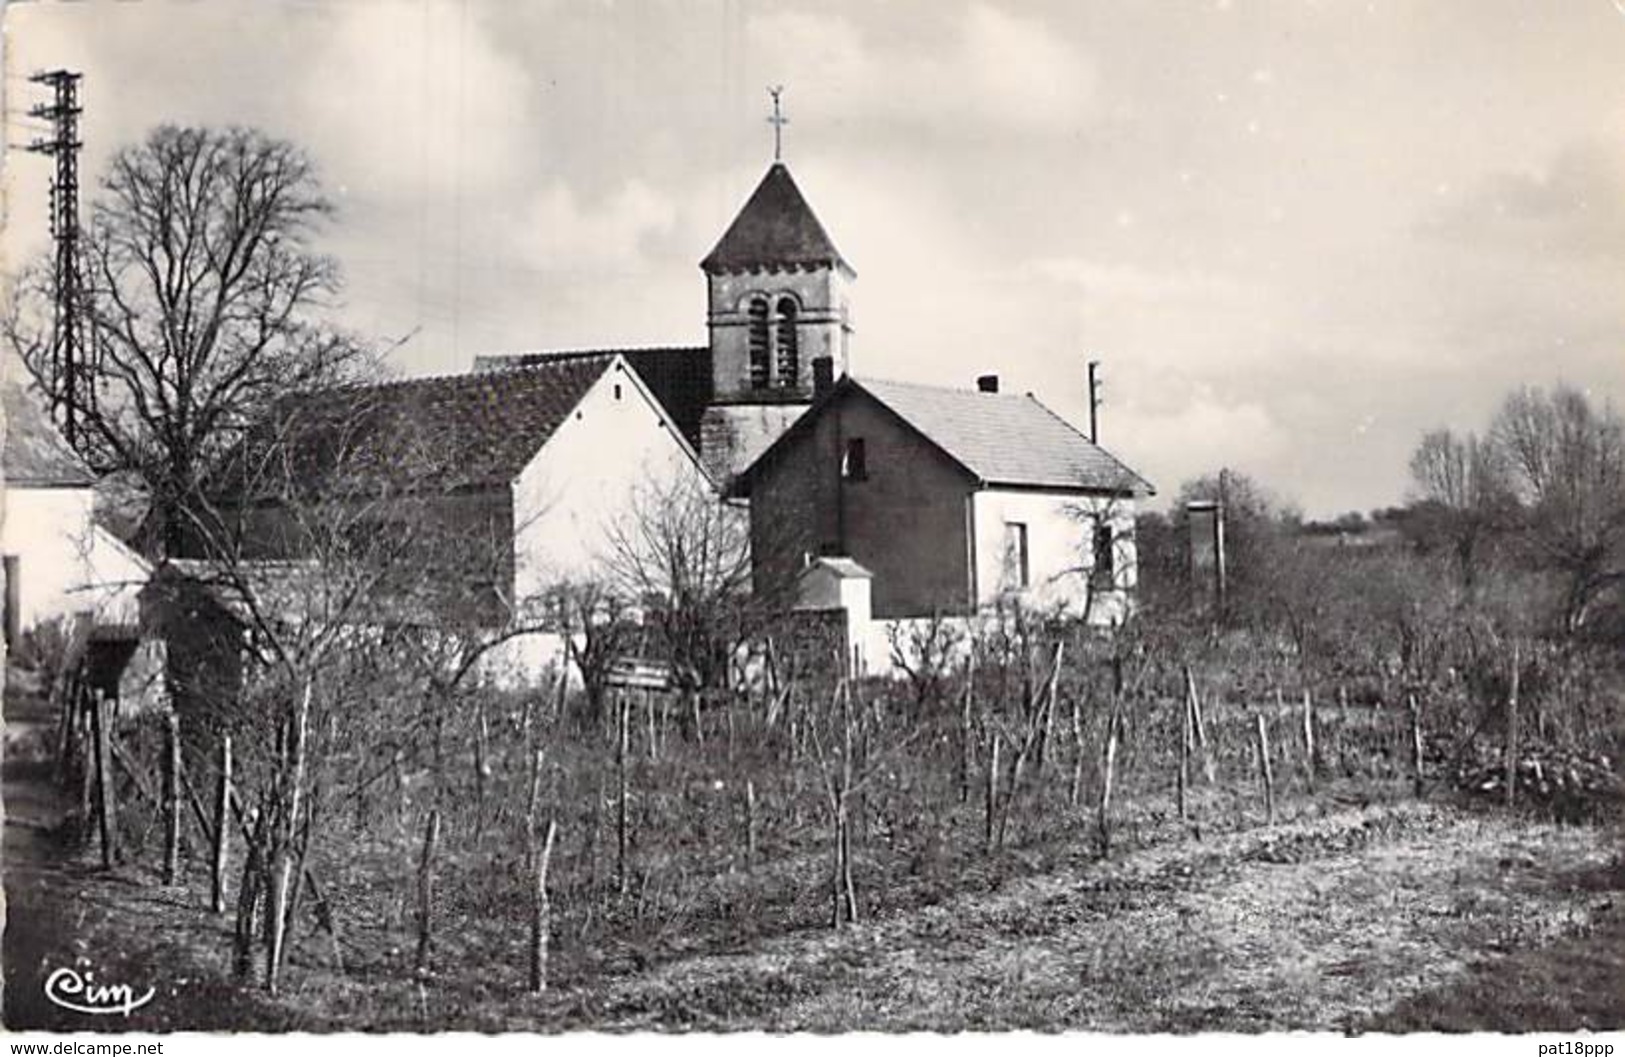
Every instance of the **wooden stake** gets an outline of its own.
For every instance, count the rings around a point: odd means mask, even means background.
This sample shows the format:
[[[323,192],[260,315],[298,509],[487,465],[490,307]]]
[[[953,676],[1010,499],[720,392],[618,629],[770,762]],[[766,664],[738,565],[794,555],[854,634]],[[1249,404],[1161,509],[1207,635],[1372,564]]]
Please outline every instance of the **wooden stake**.
[[[1507,707],[1507,728],[1505,774],[1505,801],[1508,809],[1515,805],[1516,791],[1518,743],[1518,701],[1521,670],[1518,641],[1514,640],[1513,646],[1511,679]]]
[[[1074,761],[1068,801],[1071,807],[1076,808],[1080,803],[1084,764],[1086,752],[1080,702],[1075,695],[1072,700],[1071,715],[1071,726],[1074,744]]]
[[[272,995],[277,994],[289,925],[296,855],[294,845],[299,828],[304,776],[304,764],[312,686],[307,680],[288,726],[285,763],[287,784],[283,803],[276,822],[278,832],[273,833],[272,877],[266,912],[267,940],[265,988]]]
[[[1260,714],[1257,718],[1257,743],[1259,754],[1261,774],[1264,787],[1266,806],[1267,823],[1273,825],[1275,818],[1275,803],[1273,777],[1270,755],[1266,719]]]
[[[960,729],[960,751],[958,764],[959,803],[967,803],[971,792],[972,750],[972,727],[975,661],[973,651],[967,661],[965,684],[961,700]]]
[[[745,793],[746,823],[746,833],[745,862],[747,870],[757,861],[757,825],[756,796],[753,780],[747,778]]]
[[[95,743],[96,783],[98,794],[98,816],[103,868],[112,869],[118,858],[117,816],[112,768],[112,751],[111,712],[108,699],[98,694],[93,697],[93,735]]]
[[[1190,709],[1187,707],[1182,710],[1182,725],[1179,739],[1176,802],[1179,817],[1182,821],[1188,818],[1187,797],[1192,729],[1192,717]]]
[[[535,861],[529,983],[531,992],[538,994],[545,992],[547,985],[550,935],[550,898],[548,890],[548,874],[557,831],[556,819],[549,819],[545,840]]]
[[[646,688],[643,692],[647,723],[648,757],[651,762],[656,762],[658,758],[658,749],[656,715],[653,691]]]
[[[211,901],[211,907],[215,913],[224,913],[226,909],[227,870],[229,850],[229,824],[228,813],[232,790],[232,740],[228,735],[221,738],[219,770],[214,818]]]
[[[627,869],[629,790],[628,764],[629,746],[629,704],[625,690],[616,690],[617,734],[616,751],[617,795],[616,820],[617,842],[616,875],[617,890],[624,895],[629,891],[629,877]]]
[[[1424,795],[1424,760],[1420,710],[1416,695],[1413,693],[1408,695],[1413,772],[1413,792],[1418,799]]]
[[[87,689],[76,689],[75,694],[78,732],[76,738],[79,743],[80,816],[88,826],[93,814],[97,809],[96,793],[97,767],[96,734],[97,722],[95,712],[97,706],[95,696]]]
[[[984,838],[985,848],[990,852],[993,847],[997,801],[997,778],[998,774],[1001,738],[999,733],[996,729],[992,734],[986,778],[985,799],[985,834]]]
[[[164,871],[164,884],[173,886],[179,882],[179,866],[181,835],[181,804],[180,800],[181,748],[179,718],[173,711],[167,715],[167,748],[165,774],[165,810],[166,832]]]
[[[1109,856],[1110,847],[1110,829],[1109,820],[1110,804],[1115,768],[1115,761],[1118,745],[1118,716],[1115,704],[1108,720],[1108,733],[1105,754],[1105,761],[1102,790],[1097,821],[1103,857]]]
[[[415,970],[420,976],[427,971],[430,960],[432,937],[433,877],[435,856],[441,821],[440,810],[436,808],[430,811],[425,828],[418,875],[418,910],[417,921],[418,933],[415,963]]]
[[[1216,774],[1212,756],[1205,733],[1205,725],[1200,698],[1193,673],[1187,664],[1184,669],[1187,689],[1187,704],[1191,714],[1197,745],[1202,752],[1204,775],[1207,784],[1211,786],[1216,782]]]
[[[476,725],[475,770],[477,811],[476,818],[476,833],[482,832],[485,815],[485,806],[487,794],[487,786],[493,771],[489,762],[489,725],[483,695],[475,694]]]
[[[1315,788],[1316,780],[1315,743],[1312,692],[1306,686],[1303,692],[1302,726],[1304,745],[1304,763],[1308,786],[1311,791]]]

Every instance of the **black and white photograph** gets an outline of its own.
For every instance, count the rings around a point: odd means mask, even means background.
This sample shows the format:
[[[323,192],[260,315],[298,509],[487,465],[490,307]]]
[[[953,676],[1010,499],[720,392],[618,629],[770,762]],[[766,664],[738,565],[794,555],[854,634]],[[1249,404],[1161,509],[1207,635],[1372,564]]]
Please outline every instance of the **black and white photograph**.
[[[993,1045],[1297,1049],[1316,1044],[1612,1057],[1625,1033],[1625,0],[42,0],[4,5],[0,301],[4,666],[2,1026],[14,1053],[156,1054],[270,1043],[337,1053],[359,1032],[408,1047],[721,1043]]]

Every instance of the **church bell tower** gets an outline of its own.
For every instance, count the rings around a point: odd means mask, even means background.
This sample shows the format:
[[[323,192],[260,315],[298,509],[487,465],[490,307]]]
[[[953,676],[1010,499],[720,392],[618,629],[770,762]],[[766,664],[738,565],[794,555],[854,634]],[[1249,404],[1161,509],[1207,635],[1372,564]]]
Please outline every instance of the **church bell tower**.
[[[847,292],[856,274],[841,255],[808,204],[783,161],[777,158],[701,267],[707,277],[709,300],[708,323],[715,400],[720,403],[793,403],[813,399],[813,360],[824,357],[832,358],[835,378],[847,373],[852,325]],[[775,132],[784,119],[778,117],[775,95]]]

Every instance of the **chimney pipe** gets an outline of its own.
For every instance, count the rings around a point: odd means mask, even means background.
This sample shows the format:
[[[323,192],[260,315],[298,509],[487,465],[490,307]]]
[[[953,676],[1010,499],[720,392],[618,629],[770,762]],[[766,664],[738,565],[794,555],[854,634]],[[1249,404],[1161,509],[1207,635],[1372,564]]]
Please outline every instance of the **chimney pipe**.
[[[821,397],[830,391],[834,384],[834,362],[832,356],[821,356],[813,359],[812,363],[813,375],[813,392],[815,398]]]
[[[995,394],[999,392],[999,378],[997,374],[985,374],[976,378],[978,392]]]

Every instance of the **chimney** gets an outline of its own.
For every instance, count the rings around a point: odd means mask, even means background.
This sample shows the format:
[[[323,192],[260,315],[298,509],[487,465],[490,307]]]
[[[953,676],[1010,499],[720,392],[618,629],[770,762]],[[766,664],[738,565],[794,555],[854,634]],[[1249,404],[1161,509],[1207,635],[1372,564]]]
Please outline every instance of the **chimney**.
[[[995,374],[985,374],[976,378],[978,392],[995,394],[999,392],[999,377]]]
[[[813,392],[815,399],[823,396],[833,388],[834,382],[834,362],[832,356],[821,356],[813,359],[812,363],[813,375]]]

